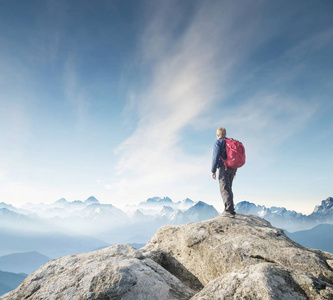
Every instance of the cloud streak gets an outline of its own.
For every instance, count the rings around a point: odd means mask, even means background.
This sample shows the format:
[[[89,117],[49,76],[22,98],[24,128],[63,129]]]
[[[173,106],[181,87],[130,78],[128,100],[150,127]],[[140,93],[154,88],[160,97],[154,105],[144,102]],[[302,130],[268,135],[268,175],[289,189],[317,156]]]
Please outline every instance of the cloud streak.
[[[258,87],[261,91],[247,96],[236,104],[229,99],[230,95],[251,79],[246,75],[230,83],[230,78],[237,76],[243,65],[250,61],[251,56],[280,34],[278,30],[271,32],[274,36],[267,34],[269,29],[259,27],[266,22],[257,22],[253,15],[249,18],[249,10],[259,17],[256,7],[261,4],[240,7],[228,3],[214,2],[214,6],[203,4],[194,7],[194,13],[181,21],[183,16],[168,6],[153,12],[154,16],[147,25],[141,40],[141,62],[144,67],[147,83],[141,91],[132,91],[126,110],[132,108],[138,122],[135,130],[115,151],[120,157],[116,170],[119,177],[119,182],[114,182],[107,187],[121,199],[126,193],[127,199],[154,192],[159,194],[182,189],[184,196],[193,186],[193,182],[204,182],[209,176],[210,148],[199,155],[190,154],[183,149],[184,133],[198,128],[213,130],[222,125],[233,128],[236,136],[247,141],[249,132],[254,136],[260,137],[261,141],[248,143],[248,151],[252,158],[261,155],[260,149],[269,141],[269,148],[273,150],[275,145],[286,140],[304,128],[312,118],[317,106],[310,103],[274,90],[274,73],[270,74],[272,80],[270,85]],[[264,72],[271,62],[263,60],[255,64],[255,73]],[[273,58],[277,61],[289,57],[295,50],[288,48]],[[293,76],[285,70],[278,70],[279,84],[283,83],[283,73]],[[285,16],[286,20],[291,20],[292,13]],[[303,47],[302,40],[299,47],[296,51],[301,51]],[[299,72],[296,65],[294,72]]]
[[[84,130],[86,126],[86,121],[88,117],[89,107],[89,102],[88,102],[85,89],[81,83],[80,84],[80,79],[76,70],[75,60],[72,55],[69,55],[64,66],[63,80],[64,84],[64,93],[67,99],[71,105],[76,119],[76,126],[77,130]]]
[[[182,148],[183,130],[195,122],[201,115],[209,110],[216,99],[216,78],[218,71],[214,64],[218,48],[215,43],[218,39],[216,29],[215,30],[217,19],[205,24],[207,11],[199,9],[180,38],[176,41],[170,32],[167,23],[172,14],[172,10],[155,13],[155,17],[147,27],[142,39],[142,58],[149,67],[151,71],[149,75],[151,79],[144,91],[131,97],[129,106],[133,107],[133,99],[137,100],[135,107],[139,119],[136,130],[115,151],[121,156],[116,170],[122,178],[118,185],[114,184],[108,187],[117,190],[124,190],[124,185],[133,189],[133,194],[139,189],[147,192],[151,190],[151,186],[158,186],[162,190],[167,191],[175,183],[202,173],[203,169],[202,157],[197,157],[185,153]]]

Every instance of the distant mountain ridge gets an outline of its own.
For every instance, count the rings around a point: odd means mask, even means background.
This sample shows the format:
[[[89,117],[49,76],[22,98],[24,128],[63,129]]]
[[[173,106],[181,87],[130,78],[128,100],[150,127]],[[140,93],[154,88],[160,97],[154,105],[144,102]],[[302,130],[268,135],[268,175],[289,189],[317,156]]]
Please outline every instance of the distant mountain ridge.
[[[291,233],[287,232],[286,233],[288,237],[305,247],[317,249],[333,253],[333,224],[320,224],[313,228],[308,230],[304,230]]]
[[[202,201],[199,201],[185,212],[186,216],[192,221],[194,222],[201,221],[213,218],[219,215],[218,211],[211,205],[209,205]]]
[[[17,274],[9,272],[5,272],[0,270],[0,296],[5,293],[7,293],[16,288],[27,276],[27,274]]]
[[[1,256],[0,259],[0,270],[13,273],[21,273],[30,274],[48,261],[50,260],[50,258],[35,251],[31,252],[15,253],[9,255]]]
[[[15,253],[30,252],[34,252],[36,251],[48,257],[52,258],[83,252],[90,251],[94,249],[108,246],[109,244],[97,238],[85,235],[69,235],[63,232],[35,232],[27,233],[26,231],[10,230],[0,229],[0,238],[1,244],[0,251],[0,255],[3,256]]]
[[[78,200],[70,202],[62,198],[51,204],[27,204],[20,208],[15,208],[13,205],[0,202],[0,224],[8,226],[9,222],[14,220],[24,228],[35,230],[39,228],[45,231],[61,231],[66,228],[72,232],[82,232],[83,228],[86,235],[93,234],[103,222],[104,227],[111,228],[125,226],[128,222],[135,223],[150,222],[153,220],[158,222],[162,220],[167,223],[179,223],[181,219],[185,220],[198,221],[216,216],[218,212],[213,206],[209,205],[202,201],[195,202],[188,198],[182,201],[174,202],[168,197],[153,197],[141,202],[137,205],[128,205],[124,211],[110,204],[102,204],[93,196],[91,196],[84,201]],[[244,201],[237,203],[235,207],[237,213],[241,213],[257,215],[271,222],[273,226],[280,227],[290,231],[306,230],[323,223],[333,224],[333,198],[329,197],[314,208],[314,211],[309,215],[305,215],[292,210],[288,210],[283,207],[267,207]]]
[[[38,251],[51,258],[79,252],[87,251],[109,245],[123,243],[132,243],[145,244],[162,225],[179,225],[191,222],[198,222],[216,217],[219,213],[213,206],[201,201],[195,202],[188,198],[182,201],[174,202],[168,197],[153,197],[136,205],[129,205],[123,210],[118,208],[111,204],[102,204],[93,195],[84,201],[78,200],[70,202],[62,198],[51,204],[26,204],[21,209],[2,202],[0,210],[0,237],[4,242],[0,255],[10,254],[16,252]],[[285,229],[289,232],[310,229],[322,223],[333,224],[333,198],[329,197],[316,206],[313,213],[308,216],[282,207],[267,207],[244,201],[237,204],[235,208],[237,213],[256,215],[269,221],[273,226]],[[24,232],[30,232],[29,240]],[[14,239],[19,239],[21,243],[17,243]]]
[[[144,205],[152,205],[150,204],[156,205],[157,203],[157,205],[161,204],[166,205],[171,204],[172,206],[173,202],[169,197],[159,198],[161,197],[152,197],[154,198],[149,198],[145,201],[147,202],[142,202],[139,204]]]
[[[176,207],[180,209],[187,209],[194,205],[195,202],[188,198],[187,198],[182,201],[174,202],[168,197],[152,197],[143,202],[141,202],[136,206],[135,204],[134,207],[146,208],[150,208],[154,209],[155,208],[159,208],[165,206]],[[127,207],[131,207],[130,205]]]
[[[293,231],[306,230],[314,227],[320,224],[333,224],[333,197],[329,197],[325,200],[321,201],[321,204],[316,206],[311,214],[307,215],[302,214],[297,212],[293,210],[288,210],[283,207],[272,207],[268,208],[264,206],[244,201],[237,203],[235,207],[236,212],[240,213],[257,215],[269,221],[273,226],[278,227],[285,229],[289,231]]]
[[[124,243],[132,243],[145,244],[155,231],[162,226],[168,224],[182,224],[204,220],[219,215],[214,207],[200,201],[196,203],[188,198],[182,201],[174,202],[169,197],[154,197],[133,206],[127,206],[126,212],[110,204],[102,204],[92,196],[84,201],[78,200],[70,202],[62,198],[50,204],[41,203],[37,204],[28,203],[21,208],[16,208],[3,203],[0,212],[0,224],[3,225],[0,231],[0,237],[5,243],[1,250],[0,256],[17,252],[37,251],[52,258],[74,253],[92,250],[111,244]],[[15,212],[8,209],[8,207],[12,208]],[[28,235],[23,232],[28,232]]]
[[[16,209],[13,205],[4,203],[5,202],[1,202],[0,205],[0,209],[5,208],[14,212],[15,212]]]

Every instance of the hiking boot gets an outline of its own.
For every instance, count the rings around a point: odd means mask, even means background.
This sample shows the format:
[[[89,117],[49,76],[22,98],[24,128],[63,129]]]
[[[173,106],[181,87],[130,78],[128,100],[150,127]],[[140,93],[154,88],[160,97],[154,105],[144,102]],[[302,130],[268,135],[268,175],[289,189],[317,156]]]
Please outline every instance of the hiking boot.
[[[234,211],[233,213],[228,211],[224,211],[221,215],[223,217],[227,217],[234,218],[236,214]]]

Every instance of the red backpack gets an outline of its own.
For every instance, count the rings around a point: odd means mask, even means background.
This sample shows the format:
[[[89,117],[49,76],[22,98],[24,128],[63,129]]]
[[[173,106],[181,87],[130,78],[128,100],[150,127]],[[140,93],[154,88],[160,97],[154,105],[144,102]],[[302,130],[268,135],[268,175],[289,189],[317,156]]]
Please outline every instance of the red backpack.
[[[226,149],[227,159],[225,160],[221,157],[220,157],[224,163],[225,167],[226,170],[227,168],[228,167],[234,169],[236,169],[242,167],[245,163],[246,158],[245,153],[245,149],[242,143],[234,139],[230,138],[226,139],[225,138],[226,145]]]

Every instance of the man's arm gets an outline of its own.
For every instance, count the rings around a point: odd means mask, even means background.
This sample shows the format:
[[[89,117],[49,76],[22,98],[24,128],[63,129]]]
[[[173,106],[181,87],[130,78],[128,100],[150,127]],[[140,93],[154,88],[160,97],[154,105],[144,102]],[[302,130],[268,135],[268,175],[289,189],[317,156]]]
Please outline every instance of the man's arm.
[[[212,178],[215,179],[216,179],[216,173],[217,165],[219,157],[220,149],[220,145],[219,140],[217,140],[214,145],[213,151],[212,164],[211,173],[212,171]]]

